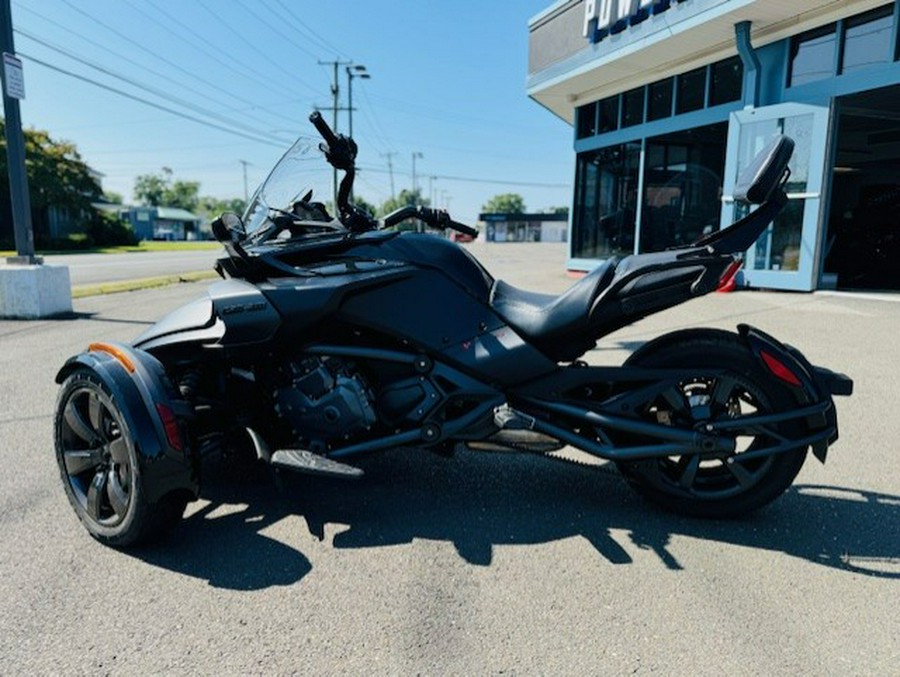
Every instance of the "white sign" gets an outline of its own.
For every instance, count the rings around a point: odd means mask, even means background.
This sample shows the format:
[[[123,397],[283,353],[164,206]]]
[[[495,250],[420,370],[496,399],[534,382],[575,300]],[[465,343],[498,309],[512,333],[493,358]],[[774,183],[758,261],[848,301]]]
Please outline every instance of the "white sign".
[[[583,32],[584,37],[589,38],[593,36],[592,23],[596,21],[595,31],[609,31],[617,22],[629,19],[642,11],[648,10],[655,3],[660,0],[585,0],[585,10]]]
[[[3,57],[4,74],[3,78],[5,86],[6,95],[11,98],[20,99],[25,99],[24,79],[21,60],[11,54],[4,52]]]

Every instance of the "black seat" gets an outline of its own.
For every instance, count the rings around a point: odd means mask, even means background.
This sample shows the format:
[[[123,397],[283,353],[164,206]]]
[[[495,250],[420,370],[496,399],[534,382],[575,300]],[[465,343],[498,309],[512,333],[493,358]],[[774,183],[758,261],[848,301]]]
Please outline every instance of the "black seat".
[[[522,290],[500,280],[496,280],[491,291],[490,303],[495,312],[522,335],[549,354],[569,353],[565,348],[571,343],[582,344],[586,339],[591,307],[597,298],[613,279],[618,259],[609,259],[580,280],[559,296]]]

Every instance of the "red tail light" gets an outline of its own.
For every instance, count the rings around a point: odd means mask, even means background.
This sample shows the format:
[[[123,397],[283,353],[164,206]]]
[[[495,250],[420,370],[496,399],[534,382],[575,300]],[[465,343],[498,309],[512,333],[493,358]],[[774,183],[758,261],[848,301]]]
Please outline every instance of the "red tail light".
[[[781,380],[795,387],[801,387],[802,384],[800,380],[783,362],[773,355],[765,351],[761,351],[760,355],[762,359],[771,373]]]

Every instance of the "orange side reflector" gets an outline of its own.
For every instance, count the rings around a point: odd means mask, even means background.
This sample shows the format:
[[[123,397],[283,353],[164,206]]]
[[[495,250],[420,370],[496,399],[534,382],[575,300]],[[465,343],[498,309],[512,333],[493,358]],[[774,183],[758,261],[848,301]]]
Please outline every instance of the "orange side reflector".
[[[109,354],[119,361],[129,373],[133,373],[135,370],[135,366],[126,353],[117,347],[103,343],[91,343],[88,348],[89,352],[103,352]]]

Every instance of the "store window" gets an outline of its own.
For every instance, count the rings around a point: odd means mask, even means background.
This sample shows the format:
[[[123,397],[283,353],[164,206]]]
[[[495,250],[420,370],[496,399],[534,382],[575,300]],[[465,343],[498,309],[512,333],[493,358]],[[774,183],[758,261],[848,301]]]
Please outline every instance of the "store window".
[[[678,76],[677,81],[676,114],[680,114],[702,109],[705,103],[706,87],[706,76],[707,68],[703,67],[683,74]]]
[[[648,86],[649,95],[648,108],[648,121],[659,120],[671,116],[672,112],[673,84],[673,78],[669,78],[654,83]]]
[[[598,105],[599,114],[598,133],[603,133],[618,130],[619,106],[619,97],[615,96],[600,101]]]
[[[893,6],[889,5],[873,11],[848,19],[846,23],[842,63],[842,73],[850,73],[880,63],[893,61],[894,51],[892,40],[893,24]]]
[[[712,64],[710,70],[709,105],[714,106],[739,100],[742,96],[743,76],[743,66],[739,57],[735,56],[731,58]]]
[[[707,126],[647,139],[646,146],[640,243],[640,252],[661,251],[671,247],[689,244],[718,229],[720,217],[721,193],[724,172],[727,122]]]
[[[640,143],[629,143],[604,148],[578,155],[577,207],[573,219],[572,251],[574,258],[601,259],[632,254],[634,249],[635,219],[637,204],[638,173],[640,161]]]
[[[792,39],[791,44],[791,61],[789,86],[797,86],[831,77],[835,70],[837,45],[836,24],[831,24],[822,28],[802,34]]]
[[[587,138],[596,135],[597,131],[597,103],[593,102],[577,109],[577,138]]]
[[[643,123],[645,95],[645,87],[640,87],[624,93],[622,96],[622,127],[628,127]]]

